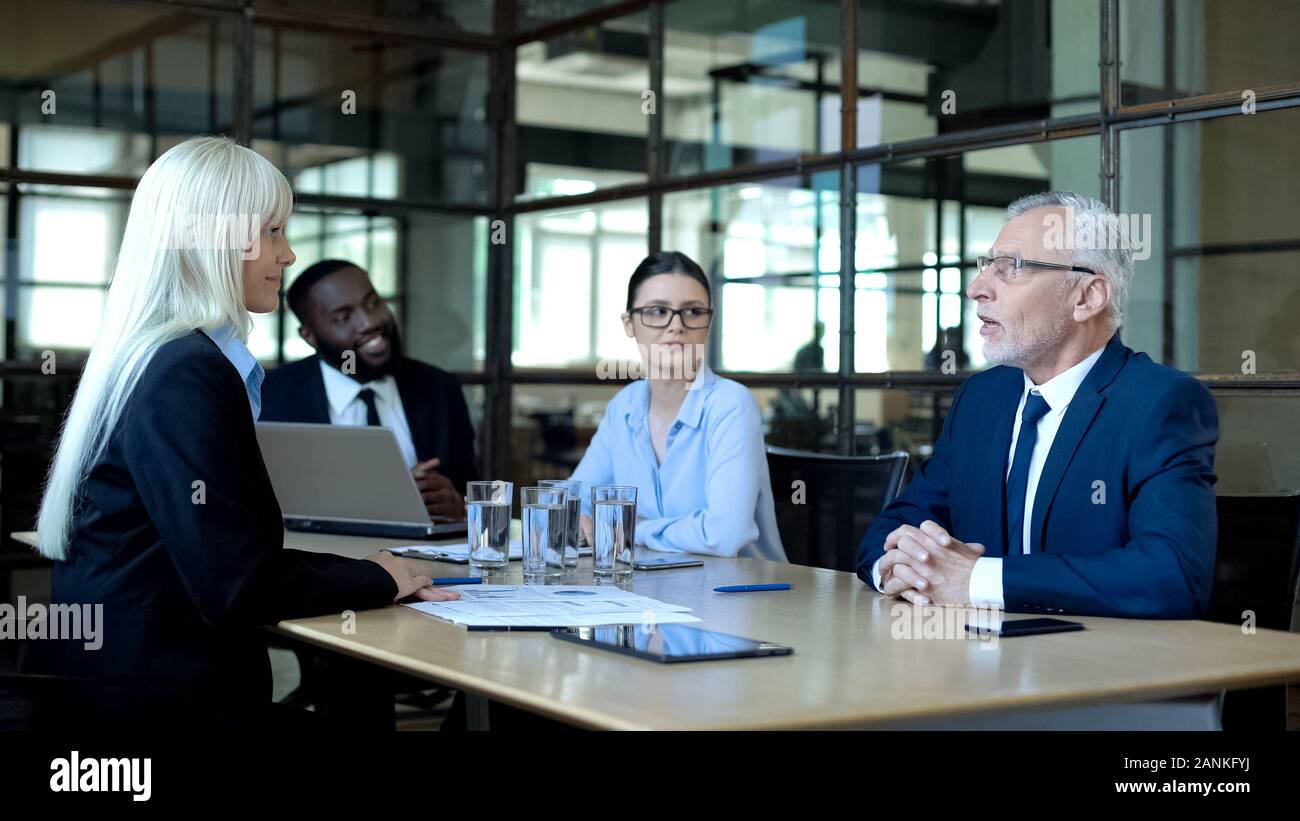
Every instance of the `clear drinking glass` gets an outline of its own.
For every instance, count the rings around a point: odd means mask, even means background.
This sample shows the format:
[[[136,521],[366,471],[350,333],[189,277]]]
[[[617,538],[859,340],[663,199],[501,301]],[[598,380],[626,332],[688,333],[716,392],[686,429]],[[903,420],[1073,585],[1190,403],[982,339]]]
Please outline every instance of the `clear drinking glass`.
[[[610,583],[621,584],[631,581],[634,558],[633,554],[636,518],[636,500],[637,488],[633,486],[595,486],[592,491],[594,529],[593,562],[595,584]]]
[[[468,481],[466,495],[469,560],[472,571],[492,571],[504,568],[509,562],[509,533],[512,514],[513,483],[505,481]]]
[[[557,584],[563,581],[565,554],[565,536],[568,512],[567,507],[567,489],[560,487],[526,487],[521,490],[522,502],[522,535],[524,580],[526,584]]]
[[[580,528],[582,484],[579,480],[539,480],[538,485],[542,487],[563,487],[567,492],[567,524],[565,538],[565,568],[575,568],[578,563],[578,551]]]

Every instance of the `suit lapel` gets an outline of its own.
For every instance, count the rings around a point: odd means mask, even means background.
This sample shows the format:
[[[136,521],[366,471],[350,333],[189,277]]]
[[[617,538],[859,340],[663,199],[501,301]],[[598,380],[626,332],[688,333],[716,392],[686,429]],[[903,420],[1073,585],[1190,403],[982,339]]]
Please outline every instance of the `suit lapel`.
[[[994,418],[986,458],[982,460],[978,487],[994,489],[994,504],[990,505],[998,512],[994,533],[1001,535],[1004,554],[1008,542],[1006,535],[1006,509],[1005,480],[1007,468],[1007,459],[1015,415],[1023,390],[1024,381],[1022,371],[1007,367],[1005,381],[999,384],[993,406]]]
[[[395,378],[418,460],[423,461],[438,455],[442,455],[433,439],[433,431],[436,421],[433,417],[432,402],[422,402],[421,387],[407,366],[407,360],[403,357],[396,368]]]
[[[1050,449],[1036,488],[1031,521],[1030,540],[1030,552],[1040,552],[1046,514],[1059,488],[1065,472],[1077,451],[1082,439],[1106,400],[1100,392],[1109,385],[1127,361],[1129,350],[1121,343],[1117,332],[1080,386],[1068,407]]]
[[[320,424],[329,424],[331,420],[319,355],[313,355],[310,359],[312,366],[306,372],[307,389],[302,392],[302,401],[304,405],[305,417],[309,422]]]

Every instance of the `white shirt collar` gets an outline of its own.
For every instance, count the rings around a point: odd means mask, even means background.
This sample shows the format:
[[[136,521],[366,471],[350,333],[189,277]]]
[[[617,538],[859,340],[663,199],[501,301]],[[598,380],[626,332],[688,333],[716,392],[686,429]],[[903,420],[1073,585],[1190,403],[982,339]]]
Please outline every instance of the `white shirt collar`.
[[[319,359],[327,399],[334,414],[341,415],[347,407],[355,401],[359,392],[368,387],[385,399],[391,399],[395,382],[390,375],[364,384],[358,382],[327,363],[323,359]]]
[[[1040,385],[1035,385],[1026,373],[1024,377],[1026,394],[1034,389],[1042,396],[1052,410],[1056,411],[1068,406],[1082,383],[1105,349],[1103,346],[1075,365]]]

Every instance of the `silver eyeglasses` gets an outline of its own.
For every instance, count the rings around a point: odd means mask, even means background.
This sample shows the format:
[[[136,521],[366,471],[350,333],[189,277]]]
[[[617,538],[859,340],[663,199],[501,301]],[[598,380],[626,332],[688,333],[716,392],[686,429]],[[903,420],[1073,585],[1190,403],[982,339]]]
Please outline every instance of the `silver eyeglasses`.
[[[1038,268],[1054,270],[1070,271],[1097,274],[1093,269],[1085,267],[1039,261],[1008,256],[986,257],[981,255],[977,260],[978,269],[981,273],[992,266],[996,275],[1005,280],[1013,280],[1019,278],[1026,268]]]

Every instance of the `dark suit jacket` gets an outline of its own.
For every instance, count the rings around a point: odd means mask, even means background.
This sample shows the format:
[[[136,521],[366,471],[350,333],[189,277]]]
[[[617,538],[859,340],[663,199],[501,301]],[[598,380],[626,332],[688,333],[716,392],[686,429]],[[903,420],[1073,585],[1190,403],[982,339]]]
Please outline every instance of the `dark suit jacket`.
[[[1195,618],[1209,605],[1217,533],[1213,462],[1218,429],[1216,404],[1205,386],[1194,377],[1160,365],[1124,346],[1116,333],[1086,377],[1065,413],[1039,479],[1031,520],[1031,554],[1007,556],[1005,476],[1015,413],[1024,388],[1023,370],[1003,365],[972,376],[956,394],[931,458],[903,494],[874,521],[861,544],[857,572],[868,583],[887,534],[900,525],[935,520],[959,540],[985,544],[987,556],[1003,556],[1004,607],[1009,611],[1159,618]]]
[[[105,718],[117,710],[163,709],[164,703],[236,717],[271,701],[270,670],[265,642],[258,627],[286,619],[388,606],[398,590],[390,575],[374,562],[284,549],[281,513],[259,451],[245,387],[235,368],[205,334],[196,331],[161,346],[143,372],[100,459],[88,473],[75,515],[68,557],[53,568],[53,602],[103,604],[102,649],[86,650],[81,642],[58,642],[47,662],[63,675],[150,680],[149,686],[95,686],[81,692]]]
[[[464,495],[466,482],[479,478],[474,446],[474,431],[460,384],[452,374],[419,361],[404,357],[399,360],[394,376],[402,400],[418,461],[441,458],[438,471],[448,477]],[[318,354],[305,359],[279,367],[267,373],[262,392],[262,421],[330,424],[328,403]]]

